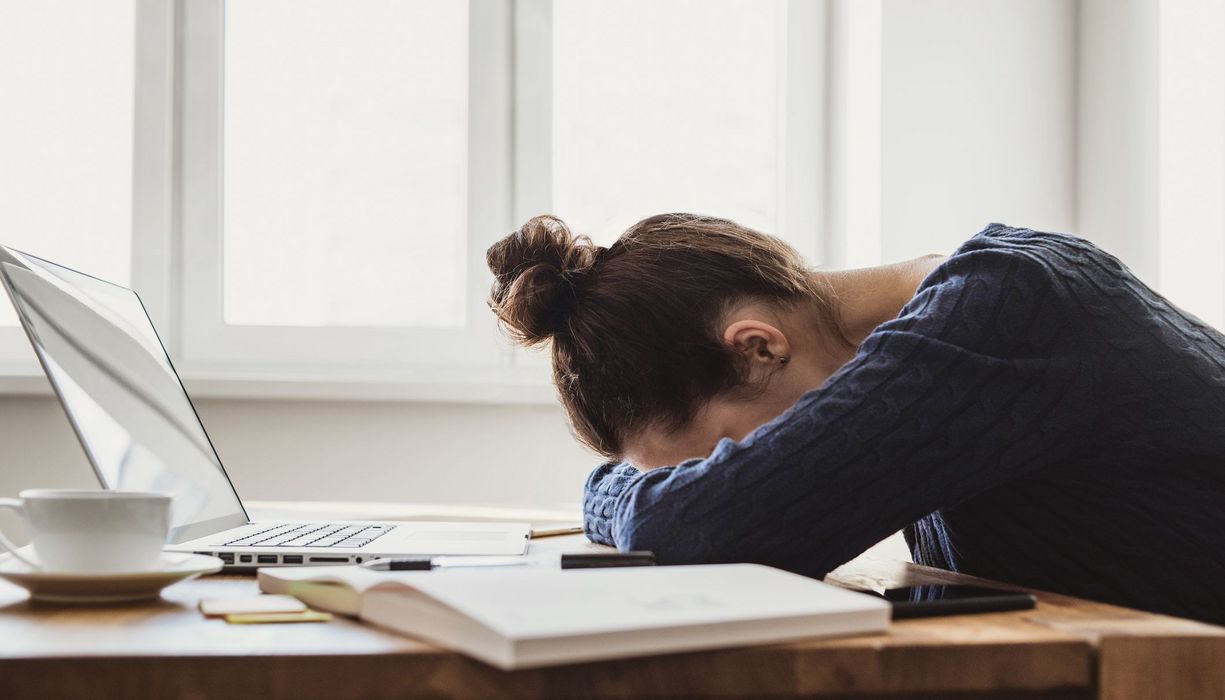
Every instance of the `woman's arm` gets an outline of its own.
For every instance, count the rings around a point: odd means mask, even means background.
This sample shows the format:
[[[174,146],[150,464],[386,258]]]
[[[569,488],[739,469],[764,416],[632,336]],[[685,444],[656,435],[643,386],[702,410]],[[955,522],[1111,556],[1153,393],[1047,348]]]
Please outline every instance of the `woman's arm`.
[[[593,542],[609,545],[615,545],[612,534],[612,515],[616,498],[625,491],[629,483],[641,473],[628,462],[608,462],[596,468],[588,478],[585,486],[583,510],[585,535]]]
[[[641,473],[626,465],[601,467],[587,483],[588,534],[624,549],[650,549],[665,563],[754,561],[818,577],[916,519],[1066,457],[1074,449],[1092,404],[1092,377],[1072,336],[1076,331],[1048,268],[1028,256],[1009,253],[986,242],[980,250],[963,253],[913,299],[900,317],[881,326],[865,342],[859,354],[823,386],[802,398],[791,410],[736,444],[724,439],[707,459]]]
[[[628,462],[614,462],[603,463],[590,473],[585,485],[583,509],[585,533],[592,542],[611,546],[615,546],[612,532],[613,516],[616,500],[630,485],[633,480],[644,473]],[[686,466],[701,463],[702,459],[693,459],[685,462],[678,466]]]

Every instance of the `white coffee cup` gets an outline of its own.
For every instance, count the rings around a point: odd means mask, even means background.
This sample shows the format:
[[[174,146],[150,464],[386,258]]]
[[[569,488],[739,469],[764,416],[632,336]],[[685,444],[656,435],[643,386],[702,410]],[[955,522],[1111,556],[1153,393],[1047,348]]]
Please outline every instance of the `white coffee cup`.
[[[21,512],[37,561],[23,554],[10,542],[0,535],[0,544],[18,559],[35,569],[59,572],[106,572],[147,570],[157,563],[169,532],[171,496],[162,493],[114,491],[33,489],[21,491],[19,499],[0,498],[0,508],[11,508]]]

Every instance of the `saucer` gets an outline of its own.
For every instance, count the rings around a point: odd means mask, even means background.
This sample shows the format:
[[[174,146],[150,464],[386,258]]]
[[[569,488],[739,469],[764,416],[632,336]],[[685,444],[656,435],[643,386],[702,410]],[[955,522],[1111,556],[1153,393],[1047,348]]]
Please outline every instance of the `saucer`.
[[[158,597],[162,589],[173,583],[220,571],[224,563],[216,557],[193,554],[163,553],[158,563],[149,570],[108,572],[50,572],[35,570],[8,554],[0,555],[0,577],[29,591],[32,600],[60,603],[109,603],[142,600]]]

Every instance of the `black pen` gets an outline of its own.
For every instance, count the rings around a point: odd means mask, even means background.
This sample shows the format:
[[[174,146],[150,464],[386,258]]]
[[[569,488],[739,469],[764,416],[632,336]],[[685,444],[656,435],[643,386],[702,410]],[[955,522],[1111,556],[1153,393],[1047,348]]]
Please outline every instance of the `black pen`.
[[[538,558],[518,557],[450,557],[428,558],[381,558],[360,565],[364,568],[375,571],[424,571],[441,568],[481,568],[537,566],[543,562]]]
[[[535,557],[465,557],[454,556],[434,558],[383,558],[364,563],[361,567],[375,571],[426,571],[434,569],[513,567],[538,566],[552,560]],[[656,565],[653,552],[636,551],[632,552],[606,552],[563,553],[560,557],[560,569],[618,568]]]

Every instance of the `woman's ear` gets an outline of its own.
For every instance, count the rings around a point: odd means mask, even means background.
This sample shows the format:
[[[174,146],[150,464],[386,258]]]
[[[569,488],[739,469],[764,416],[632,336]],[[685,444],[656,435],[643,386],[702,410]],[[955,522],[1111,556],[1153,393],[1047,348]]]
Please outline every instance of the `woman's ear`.
[[[791,349],[786,336],[776,327],[766,322],[754,319],[746,319],[736,321],[728,325],[723,334],[723,341],[733,348],[745,358],[750,368],[751,375],[750,380],[756,379],[758,374],[765,376],[780,366],[785,366],[790,359]]]

